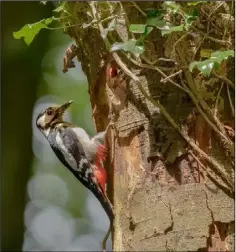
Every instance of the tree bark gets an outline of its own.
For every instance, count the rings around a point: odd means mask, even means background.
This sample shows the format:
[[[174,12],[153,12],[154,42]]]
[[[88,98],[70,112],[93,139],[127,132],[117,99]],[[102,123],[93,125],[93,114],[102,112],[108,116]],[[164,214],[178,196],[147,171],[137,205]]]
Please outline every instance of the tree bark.
[[[75,41],[78,48],[78,58],[87,77],[95,126],[98,131],[105,129],[110,117],[115,121],[115,129],[109,133],[109,147],[108,194],[114,204],[115,216],[113,235],[113,251],[223,251],[233,250],[234,236],[234,210],[233,165],[234,159],[232,134],[234,121],[227,94],[227,84],[225,84],[219,100],[224,101],[224,109],[219,110],[217,116],[213,115],[216,96],[223,81],[214,75],[208,81],[197,73],[189,71],[188,66],[195,58],[200,48],[212,47],[216,50],[222,47],[220,43],[202,37],[201,33],[189,34],[185,31],[172,33],[163,37],[158,29],[154,29],[145,41],[145,54],[137,59],[130,54],[122,52],[109,53],[109,46],[116,41],[125,41],[133,35],[128,30],[129,24],[145,23],[145,10],[161,8],[161,2],[119,2],[113,3],[71,2],[66,5],[68,11],[74,15],[65,22],[77,26],[68,28],[67,32]],[[225,3],[209,3],[203,6],[197,7],[200,14],[197,29],[201,29],[206,10],[217,8],[212,15],[229,14],[229,5]],[[111,20],[105,21],[112,15],[117,17],[117,28],[108,34],[106,38],[101,36]],[[204,86],[215,86],[208,93],[213,97],[201,96],[200,89]],[[121,70],[121,74],[112,76],[116,69]],[[230,21],[227,36],[232,32]],[[224,50],[233,47],[231,43]],[[226,120],[230,124],[228,132]],[[181,72],[168,78],[177,71]],[[160,61],[164,58],[170,61]],[[187,7],[184,2],[182,8]],[[155,64],[148,64],[151,60]],[[231,88],[229,94],[233,96]],[[221,144],[225,138],[225,145]],[[225,71],[229,74],[227,66]]]

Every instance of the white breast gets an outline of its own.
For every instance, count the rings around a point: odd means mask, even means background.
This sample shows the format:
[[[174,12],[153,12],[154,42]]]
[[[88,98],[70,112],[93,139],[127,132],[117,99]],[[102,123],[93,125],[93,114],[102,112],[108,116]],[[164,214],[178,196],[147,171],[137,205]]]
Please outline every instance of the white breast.
[[[84,129],[77,127],[71,129],[73,129],[73,130],[76,134],[78,138],[78,139],[82,145],[84,149],[84,151],[88,160],[93,161],[94,158],[96,154],[97,150],[97,145],[91,140],[89,136]]]
[[[61,138],[59,133],[57,133],[56,137],[56,141],[58,146],[63,154],[64,157],[66,161],[70,166],[70,167],[75,170],[79,169],[77,167],[77,163],[75,159],[72,154],[67,151],[67,149],[64,144],[62,139]]]

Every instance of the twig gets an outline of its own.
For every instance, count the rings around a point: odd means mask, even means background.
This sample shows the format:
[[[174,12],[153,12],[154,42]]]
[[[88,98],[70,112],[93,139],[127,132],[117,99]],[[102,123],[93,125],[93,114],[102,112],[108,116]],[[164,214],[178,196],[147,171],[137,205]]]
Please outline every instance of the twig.
[[[222,3],[218,4],[210,13],[207,17],[208,24],[207,27],[207,33],[209,33],[209,26],[210,28],[209,22],[210,18],[215,11],[223,5],[223,1]]]
[[[222,80],[228,84],[235,90],[235,86],[234,86],[233,82],[230,81],[227,77],[219,75],[213,70],[212,72],[213,76],[214,76],[220,79],[221,80]]]
[[[155,65],[158,61],[171,62],[175,63],[175,65],[179,65],[178,64],[175,60],[167,58],[159,58],[153,61],[150,61],[146,56],[142,54],[141,57],[145,62],[151,65]],[[171,69],[170,67],[169,69]]]
[[[232,111],[232,115],[235,116],[235,112],[234,108],[230,94],[229,90],[229,86],[227,85],[226,89],[227,87],[227,92],[229,100],[230,106]]]
[[[174,43],[173,48],[171,54],[173,56],[174,56],[176,47],[178,43],[182,41],[185,37],[189,35],[192,31],[190,31],[184,34]]]
[[[213,124],[208,117],[200,105],[199,102],[198,98],[196,97],[194,93],[190,90],[189,89],[189,94],[192,100],[199,112],[206,121],[212,128],[214,131],[226,140],[227,140],[227,139],[223,133],[217,128],[215,124]],[[182,84],[185,88],[186,86],[183,81],[181,77],[181,80]]]
[[[201,31],[194,27],[191,27],[193,30],[199,33],[205,37],[207,39],[220,44],[228,46],[232,46],[232,43],[228,41],[216,39],[216,38],[209,36],[205,33]]]
[[[123,12],[124,12],[124,16],[126,21],[125,23],[127,30],[128,32],[129,30],[129,28],[130,24],[128,16],[126,11],[124,7],[123,6],[122,2],[119,2],[120,7]],[[135,39],[135,37],[134,33],[131,33],[132,38]]]
[[[232,193],[232,190],[230,189],[224,184],[216,178],[209,172],[209,168],[205,166],[193,152],[192,150],[189,150],[189,152],[197,162],[204,170],[207,174],[207,176],[209,176],[216,184],[220,185],[220,187],[224,188],[225,191],[230,191],[228,192]]]
[[[143,12],[143,11],[136,3],[136,2],[131,1],[131,2],[134,6],[142,15],[146,17],[147,16],[145,12]]]
[[[221,143],[224,148],[228,150],[231,156],[234,157],[235,153],[234,152],[234,147],[233,143],[227,136],[224,128],[223,125],[217,117],[215,117],[211,109],[204,99],[202,99],[199,95],[197,90],[195,84],[193,77],[189,70],[189,69],[184,70],[184,71],[189,88],[190,86],[190,91],[189,93],[193,101],[205,119],[211,126],[217,134]],[[187,64],[186,59],[185,59],[180,51],[178,53],[181,60],[182,64],[186,65]],[[202,107],[201,108],[201,109],[198,108]]]
[[[231,4],[231,9],[230,14],[228,20],[228,21],[224,30],[224,34],[223,35],[222,40],[224,40],[225,36],[227,33],[230,21],[231,17],[233,14],[234,1],[232,1]]]
[[[221,85],[221,86],[217,95],[215,103],[214,114],[215,118],[217,115],[217,109],[219,97],[224,84],[223,81]]]
[[[179,71],[174,73],[170,75],[164,79],[163,78],[160,82],[164,83],[168,81],[172,78],[176,76],[177,75],[181,74],[183,71],[184,70],[179,70]]]
[[[200,48],[205,39],[205,35],[202,40],[201,39],[201,43],[200,41],[196,49],[195,50],[191,61],[195,61],[194,60],[196,56],[196,54]]]
[[[168,78],[168,76],[163,72],[162,71],[160,67],[144,64],[143,64],[139,62],[138,62],[131,57],[126,54],[124,54],[131,62],[140,67],[143,68],[151,69],[156,71],[160,73],[163,77]],[[180,89],[185,92],[188,93],[188,89],[185,88],[181,86],[177,83],[170,79],[166,80],[168,81],[172,84]]]

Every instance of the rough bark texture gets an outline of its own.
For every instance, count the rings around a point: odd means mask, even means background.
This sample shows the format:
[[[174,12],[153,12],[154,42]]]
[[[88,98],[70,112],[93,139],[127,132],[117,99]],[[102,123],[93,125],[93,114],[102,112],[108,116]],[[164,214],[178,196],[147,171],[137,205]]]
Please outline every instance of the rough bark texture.
[[[160,67],[168,68],[165,73],[168,77],[172,72],[174,61],[184,68],[180,75],[173,79],[180,85],[189,87],[195,96],[190,95],[169,82],[161,82],[161,74],[153,68],[142,67],[143,61],[137,61],[142,65],[134,64],[123,54],[118,55],[127,66],[140,80],[147,97],[144,96],[136,81],[123,73],[113,78],[109,73],[113,67],[121,68],[114,60],[115,55],[108,52],[107,43],[101,36],[101,28],[95,19],[102,20],[112,15],[119,15],[116,30],[107,36],[111,42],[127,40],[131,35],[127,32],[128,23],[145,23],[145,17],[136,6],[129,2],[119,3],[104,3],[73,2],[67,4],[67,9],[73,14],[68,23],[78,26],[68,29],[68,33],[75,41],[78,48],[78,58],[88,79],[94,121],[98,131],[104,130],[109,121],[108,116],[113,116],[115,120],[116,130],[112,130],[109,135],[110,163],[109,167],[108,194],[114,204],[116,214],[113,233],[113,247],[114,251],[221,251],[232,251],[234,240],[234,210],[233,189],[227,189],[225,179],[213,169],[211,164],[188,145],[177,129],[173,127],[163,114],[160,107],[156,106],[149,97],[161,104],[180,128],[184,130],[197,146],[221,165],[233,182],[234,176],[232,163],[234,154],[230,150],[232,143],[229,132],[225,131],[224,124],[217,125],[217,121],[213,123],[227,135],[229,145],[222,146],[222,140],[212,128],[196,106],[200,104],[205,110],[210,121],[215,120],[211,115],[214,107],[216,95],[219,91],[222,80],[215,76],[207,80],[198,74],[193,74],[185,67],[197,57],[194,51],[198,45],[204,48],[222,49],[222,44],[206,39],[202,41],[201,35],[192,36],[182,32],[176,32],[162,38],[159,29],[154,29],[145,42],[145,57],[152,61],[162,58],[169,58],[173,62],[164,62]],[[222,28],[218,22],[221,15],[229,13],[229,5],[225,3],[211,3],[203,7],[197,7],[201,17],[197,20],[196,28],[203,30],[208,25],[213,29],[207,32],[212,34]],[[221,122],[229,121],[231,125],[234,120],[231,114],[225,85],[219,99],[223,104],[223,108],[217,112]],[[142,10],[156,8],[160,8],[161,2],[137,2],[138,7]],[[204,14],[213,9],[212,15],[217,18],[213,21],[204,19]],[[227,32],[233,34],[233,21],[229,19]],[[204,89],[210,88],[214,96],[208,98]],[[201,99],[201,103],[194,104],[194,97]],[[108,22],[101,22],[103,27],[107,27]],[[84,28],[80,28],[84,24],[92,24]],[[234,48],[228,44],[224,48]],[[127,16],[121,15],[125,12]]]

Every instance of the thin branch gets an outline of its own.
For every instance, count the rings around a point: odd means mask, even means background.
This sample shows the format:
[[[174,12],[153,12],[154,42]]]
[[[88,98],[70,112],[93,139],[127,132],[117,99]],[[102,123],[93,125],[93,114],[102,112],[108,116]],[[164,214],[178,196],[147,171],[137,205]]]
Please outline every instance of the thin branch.
[[[155,65],[158,61],[171,62],[172,62],[176,65],[178,65],[178,64],[175,60],[167,58],[159,58],[153,61],[150,61],[146,56],[142,54],[141,57],[145,62],[151,65]],[[170,69],[174,69],[172,68],[167,68]]]
[[[227,85],[226,89],[227,87],[227,93],[229,100],[230,105],[233,117],[234,115],[235,117],[235,112],[234,107],[230,94],[229,90],[229,86]]]
[[[134,6],[142,15],[146,17],[147,16],[145,12],[143,12],[143,11],[136,3],[136,2],[131,1],[131,2]]]
[[[142,68],[151,69],[156,71],[160,73],[163,77],[168,78],[168,76],[162,71],[160,67],[144,64],[141,63],[135,60],[131,57],[126,54],[123,53],[123,55],[124,55],[134,64]],[[189,92],[188,89],[185,88],[181,86],[177,83],[170,79],[166,80],[183,91],[187,93]]]
[[[187,36],[191,33],[193,32],[191,31],[188,32],[184,34],[174,43],[173,48],[171,54],[172,55],[174,56],[176,49],[176,47],[178,44],[180,42]]]
[[[179,71],[174,73],[170,75],[164,79],[163,79],[159,82],[165,83],[171,79],[172,78],[176,76],[177,75],[181,74],[183,71],[184,70],[179,70]]]
[[[195,58],[197,53],[205,39],[205,35],[203,38],[199,43],[197,47],[194,52],[191,62],[194,61]]]
[[[196,88],[195,82],[192,75],[189,70],[189,69],[184,70],[184,71],[188,85],[190,89],[189,93],[193,101],[198,108],[202,108],[198,111],[200,112],[218,135],[221,143],[223,147],[227,150],[233,158],[235,154],[234,151],[234,146],[233,142],[229,139],[226,133],[223,125],[217,117],[215,117],[211,109],[205,100],[200,97]],[[186,65],[187,64],[186,60],[182,54],[182,51],[179,51],[178,53],[181,60],[182,64]]]
[[[216,177],[211,174],[209,170],[211,169],[207,167],[200,161],[200,160],[193,152],[192,150],[189,150],[189,152],[197,162],[203,169],[207,174],[208,178],[209,176],[210,178],[211,179],[222,188],[224,188],[225,191],[230,191],[232,194],[232,191]]]
[[[194,27],[191,27],[193,30],[199,33],[205,37],[205,38],[214,42],[217,43],[228,46],[230,46],[231,48],[232,44],[232,43],[228,41],[216,39],[216,38],[209,36],[205,33],[201,31]]]
[[[227,77],[219,75],[213,70],[212,73],[212,75],[218,78],[228,84],[235,90],[235,86],[234,86],[233,82],[230,81]]]
[[[217,95],[215,103],[214,114],[215,118],[217,115],[217,113],[218,109],[217,111],[218,102],[220,95],[221,92],[223,87],[224,83],[222,82],[221,86]]]

